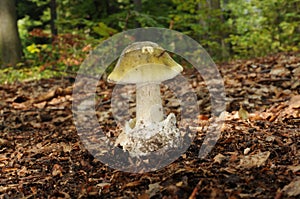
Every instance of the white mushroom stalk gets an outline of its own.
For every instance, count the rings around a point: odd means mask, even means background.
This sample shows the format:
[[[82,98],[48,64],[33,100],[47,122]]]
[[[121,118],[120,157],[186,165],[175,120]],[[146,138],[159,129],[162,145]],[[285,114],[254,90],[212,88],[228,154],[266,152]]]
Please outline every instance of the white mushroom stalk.
[[[153,42],[136,42],[124,49],[113,72],[108,77],[108,81],[119,84],[136,84],[136,118],[125,123],[125,127],[115,143],[119,144],[133,156],[142,156],[161,149],[165,149],[178,146],[180,141],[180,133],[176,126],[176,119],[173,113],[170,114],[164,119],[162,103],[160,91],[160,82],[173,78],[181,72],[183,68],[173,60],[165,50]]]
[[[147,125],[148,124],[161,122],[163,119],[163,110],[161,97],[160,92],[160,85],[156,83],[146,83],[142,84],[137,84],[136,87],[136,122],[139,123]]]

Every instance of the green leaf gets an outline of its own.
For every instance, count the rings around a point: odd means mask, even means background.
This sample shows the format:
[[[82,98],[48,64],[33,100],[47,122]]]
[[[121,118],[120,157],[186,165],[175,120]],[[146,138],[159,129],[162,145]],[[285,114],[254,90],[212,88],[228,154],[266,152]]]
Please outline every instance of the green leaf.
[[[118,32],[117,30],[109,27],[105,24],[103,22],[101,22],[97,24],[99,25],[94,27],[93,26],[93,31],[103,37],[108,37]]]

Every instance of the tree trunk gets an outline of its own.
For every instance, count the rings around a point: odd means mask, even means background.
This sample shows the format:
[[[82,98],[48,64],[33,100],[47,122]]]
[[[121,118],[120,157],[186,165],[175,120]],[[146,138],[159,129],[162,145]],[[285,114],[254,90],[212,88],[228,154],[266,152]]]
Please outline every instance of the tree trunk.
[[[197,9],[199,13],[202,10],[206,10],[208,7],[208,2],[204,1],[199,1],[197,5]],[[203,28],[204,30],[207,26],[206,18],[205,20],[202,16],[203,15],[198,15],[200,16],[198,22]],[[208,35],[206,34],[201,34],[203,35],[199,35],[197,39],[200,41],[202,40],[206,40],[208,39]]]
[[[18,31],[17,22],[16,11],[15,0],[0,0],[0,61],[1,61],[3,65],[14,65],[20,61],[21,59],[22,51],[21,44]]]
[[[140,0],[135,0],[133,1],[134,3],[134,10],[140,12],[142,8],[142,1]]]
[[[51,27],[52,41],[54,41],[56,36],[57,36],[58,31],[57,30],[55,22],[57,19],[56,3],[56,0],[51,0],[50,3],[51,20],[50,23]]]
[[[215,9],[220,9],[221,8],[221,4],[220,0],[210,0],[210,8]]]
[[[225,44],[225,40],[228,36],[228,34],[221,29],[220,29],[214,34],[217,34],[219,36],[216,41],[218,42],[221,48],[221,55],[222,59],[227,59],[229,56],[229,48],[228,44]],[[222,11],[221,4],[221,0],[210,0],[208,1],[209,3],[210,9],[214,11]],[[222,12],[219,16],[220,24],[224,24],[226,21],[224,17],[224,12]],[[225,4],[229,3],[226,0],[222,2]]]
[[[140,0],[136,0],[132,1],[134,2],[134,10],[137,12],[141,12],[142,8],[142,1]],[[136,20],[135,25],[137,29],[138,27],[139,29],[140,25]]]

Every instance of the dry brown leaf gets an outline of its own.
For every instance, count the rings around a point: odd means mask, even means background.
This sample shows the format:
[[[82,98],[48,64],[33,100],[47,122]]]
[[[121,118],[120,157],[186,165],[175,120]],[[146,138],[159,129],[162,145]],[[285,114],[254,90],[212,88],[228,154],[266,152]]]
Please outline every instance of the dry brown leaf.
[[[37,187],[35,186],[31,186],[30,189],[33,194],[37,194]]]
[[[179,181],[181,182],[177,182],[176,185],[178,187],[184,186],[182,185],[184,184],[183,181]]]
[[[135,181],[127,183],[123,188],[134,187],[139,185],[140,183],[141,185],[141,181],[139,180],[137,181]]]
[[[5,146],[11,146],[11,144],[8,140],[0,138],[0,146],[1,148]]]
[[[290,108],[296,109],[300,108],[300,95],[295,95],[297,96],[294,96],[290,99],[289,104],[288,102]]]
[[[58,176],[56,175],[62,176],[63,169],[61,165],[58,164],[54,164],[53,168],[52,169],[52,175],[54,176]]]
[[[285,186],[282,190],[286,194],[290,197],[292,196],[296,196],[300,195],[300,177],[299,177],[295,179],[291,182],[291,183]]]
[[[9,158],[7,158],[6,155],[0,155],[0,162],[7,160],[11,159]]]
[[[138,199],[150,199],[150,198],[149,194],[145,193],[144,193],[140,195],[139,194]]]
[[[111,183],[102,182],[102,183],[97,184],[96,187],[103,188],[109,188],[111,184]]]
[[[245,156],[240,159],[240,162],[239,167],[246,168],[259,167],[263,165],[269,157],[270,156],[270,152],[268,151],[264,152],[260,152],[256,154],[252,155]]]
[[[275,68],[274,66],[270,72],[271,75],[279,76],[283,76],[291,74],[290,73],[290,71],[285,67],[281,65],[276,65]]]
[[[54,89],[45,94],[43,94],[37,97],[34,101],[35,103],[39,103],[45,101],[47,101],[51,99],[56,96],[57,91],[57,87],[56,89]]]
[[[299,77],[300,77],[300,67],[295,68],[293,71],[292,71],[294,76]]]
[[[2,168],[2,172],[6,173],[5,172],[17,171],[19,169],[17,168]]]
[[[180,102],[176,99],[170,98],[172,99],[168,99],[168,101],[166,105],[168,107],[179,107],[180,106]]]
[[[63,151],[66,153],[68,153],[72,151],[73,147],[70,143],[61,143],[62,147],[63,147]]]
[[[68,115],[67,117],[57,117],[52,120],[53,123],[56,124],[60,124],[65,122],[73,117],[72,115]]]
[[[159,186],[160,182],[155,182],[157,183],[149,184],[149,188],[146,192],[148,195],[149,193],[150,198],[156,194],[156,193],[160,191],[160,184]]]
[[[33,104],[34,107],[41,109],[45,108],[45,107],[47,103],[45,100],[44,102],[36,103]]]
[[[300,87],[300,80],[295,80],[292,82],[291,89],[296,89],[299,85]]]
[[[225,158],[227,157],[223,155],[219,153],[219,154],[216,155],[213,159],[214,159],[214,163],[216,163],[221,164],[223,160],[227,159]]]
[[[17,103],[13,102],[12,105],[13,108],[16,109],[20,110],[23,109],[23,110],[27,109],[28,105],[25,101],[25,103]]]
[[[288,166],[288,169],[295,173],[299,171],[300,171],[300,165],[296,165],[294,166],[293,164],[292,166]]]
[[[58,97],[54,98],[47,103],[50,105],[57,105],[62,103],[66,101],[67,100],[66,97],[62,96],[63,97]]]
[[[251,151],[251,148],[247,147],[246,149],[245,147],[243,154],[246,155]]]
[[[42,126],[42,124],[40,123],[34,122],[36,121],[32,121],[28,123],[32,126],[32,127],[36,129],[40,129]]]

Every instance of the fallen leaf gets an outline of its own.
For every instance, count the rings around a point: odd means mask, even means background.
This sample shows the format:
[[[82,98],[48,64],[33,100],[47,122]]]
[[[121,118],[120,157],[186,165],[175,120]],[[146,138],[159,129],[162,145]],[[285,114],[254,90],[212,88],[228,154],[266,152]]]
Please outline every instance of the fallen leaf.
[[[292,196],[296,196],[300,195],[300,188],[299,190],[300,184],[300,177],[299,177],[295,179],[291,182],[291,183],[285,186],[282,190],[286,194],[290,197]]]
[[[47,101],[55,97],[56,93],[57,93],[57,89],[52,89],[54,90],[50,90],[48,93],[44,94],[41,95],[37,97],[34,101],[35,103],[39,103],[45,101]]]
[[[63,169],[61,165],[57,164],[54,164],[52,171],[52,175],[55,176],[60,175],[58,176],[62,176]]]
[[[243,120],[247,120],[249,118],[249,114],[246,110],[241,107],[240,108],[238,112],[239,118]]]
[[[233,152],[230,157],[229,161],[232,162],[234,162],[238,160],[238,154],[235,152]]]
[[[36,103],[32,105],[37,108],[42,109],[46,106],[47,102],[45,100],[44,102]]]
[[[267,136],[265,140],[268,142],[273,142],[274,141],[276,137],[271,135],[272,136]]]
[[[180,187],[183,186],[184,182],[183,184],[183,181],[179,181],[181,182],[177,182],[176,185],[176,186]]]
[[[160,182],[155,182],[157,183],[149,184],[149,188],[146,192],[148,195],[149,193],[150,198],[160,191],[160,184],[159,186]]]
[[[72,151],[73,147],[70,143],[61,143],[63,148],[63,151],[66,153],[68,153]]]
[[[208,116],[201,114],[199,116],[198,114],[198,119],[201,120],[208,120],[210,118]]]
[[[268,151],[264,152],[260,152],[256,154],[252,155],[244,156],[241,160],[240,158],[240,162],[239,166],[245,168],[259,167],[263,165],[269,157],[270,156],[270,152]]]
[[[170,98],[169,100],[168,98],[168,103],[165,105],[168,107],[179,107],[180,106],[180,102],[176,99],[174,99]]]
[[[299,77],[300,77],[300,67],[298,67],[296,68],[292,71],[294,75],[294,76]]]
[[[300,165],[295,165],[297,166],[288,166],[288,169],[295,173],[299,171],[300,171]]]
[[[257,111],[254,113],[249,113],[249,119],[253,121],[254,119],[254,121],[261,120],[263,119],[261,114],[262,113]]]
[[[285,67],[281,65],[276,65],[270,72],[271,75],[279,76],[283,76],[291,74],[290,73],[290,71]]]
[[[11,146],[11,144],[8,140],[0,138],[0,146],[1,148],[5,146]]]
[[[25,103],[17,103],[13,102],[12,105],[13,108],[16,109],[26,109],[27,108],[27,104]]]
[[[297,96],[293,96],[290,100],[288,104],[289,104],[289,107],[295,109],[300,108],[300,95],[295,95]]]
[[[135,181],[127,183],[124,187],[125,188],[138,186],[141,182],[140,180],[136,181]]]
[[[37,187],[35,186],[31,187],[30,188],[30,189],[33,194],[37,194]]]
[[[140,195],[139,194],[138,199],[150,199],[150,198],[149,194],[145,193],[144,193]]]
[[[214,159],[214,163],[216,163],[221,164],[223,160],[227,159],[225,158],[227,157],[223,155],[219,153],[219,154],[216,155],[213,159]]]
[[[2,172],[6,172],[17,171],[19,169],[17,168],[2,168]]]
[[[64,116],[54,118],[52,121],[53,123],[57,125],[60,124],[61,124],[72,118],[72,115],[67,115],[69,116],[63,117]]]
[[[244,155],[247,155],[250,151],[251,149],[248,147],[244,149]]]
[[[95,186],[98,187],[101,189],[105,188],[109,188],[111,184],[110,183],[102,182],[104,183],[100,183]]]

